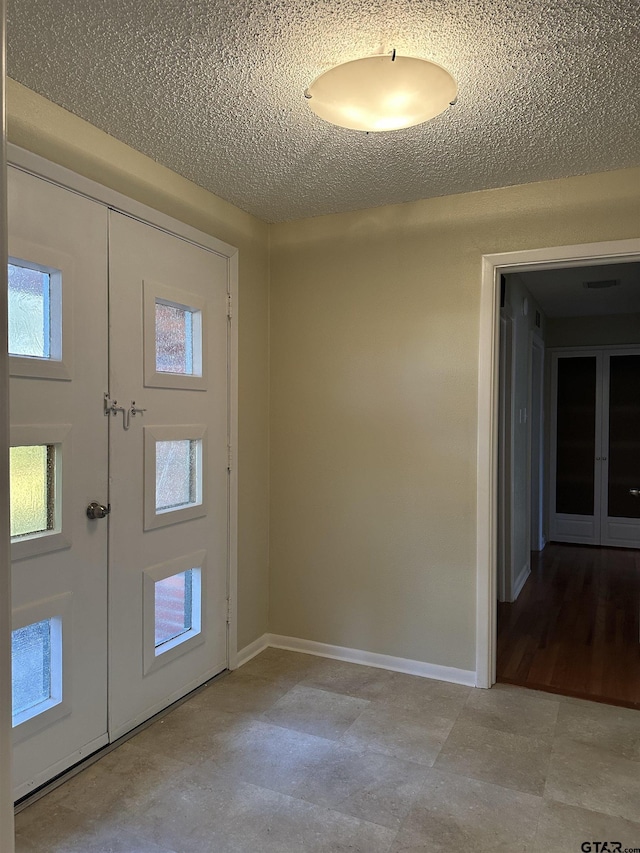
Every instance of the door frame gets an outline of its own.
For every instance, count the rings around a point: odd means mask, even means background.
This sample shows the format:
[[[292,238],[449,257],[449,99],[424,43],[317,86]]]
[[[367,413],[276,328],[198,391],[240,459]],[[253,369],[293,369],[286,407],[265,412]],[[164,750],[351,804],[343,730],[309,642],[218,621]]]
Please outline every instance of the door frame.
[[[482,255],[480,307],[478,381],[476,556],[476,686],[489,689],[496,680],[497,610],[498,431],[499,416],[500,274],[566,267],[578,267],[640,260],[640,238]]]
[[[514,321],[507,306],[500,311],[500,341],[503,347],[500,353],[499,410],[499,438],[498,533],[497,593],[499,602],[511,601],[512,589],[511,579],[513,562],[513,504],[514,500],[513,475],[514,375],[515,368],[514,347]]]
[[[530,550],[538,552],[543,550],[546,543],[544,516],[544,414],[545,380],[545,356],[546,352],[544,340],[537,332],[531,330],[530,335],[529,411],[529,434],[528,441],[530,450],[529,455],[530,527]],[[536,376],[536,360],[538,364],[538,372]],[[536,384],[538,391],[536,395]]]
[[[12,768],[12,712],[11,689],[11,589],[9,486],[8,458],[9,438],[9,363],[7,339],[7,200],[5,67],[6,51],[6,31],[5,0],[0,0],[0,73],[2,77],[0,84],[0,320],[0,849],[11,853],[14,849],[14,825]]]

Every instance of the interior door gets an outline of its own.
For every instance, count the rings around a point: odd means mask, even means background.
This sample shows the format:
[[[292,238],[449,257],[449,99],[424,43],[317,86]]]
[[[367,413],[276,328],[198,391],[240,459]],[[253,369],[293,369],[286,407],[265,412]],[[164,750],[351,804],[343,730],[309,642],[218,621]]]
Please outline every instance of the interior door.
[[[602,463],[603,478],[602,541],[604,545],[640,548],[640,351],[621,350],[605,353],[603,378],[606,413],[603,424]]]
[[[554,393],[553,418],[555,439],[552,443],[551,478],[551,538],[557,541],[635,548],[640,547],[640,350],[629,347],[619,350],[590,350],[554,353],[552,364]]]
[[[577,351],[552,354],[552,421],[555,427],[555,438],[551,444],[550,537],[553,541],[589,544],[599,544],[601,517],[600,507],[601,477],[600,449],[602,428],[602,412],[601,353]]]
[[[101,398],[107,382],[107,224],[105,207],[10,167],[8,177],[9,265],[9,320],[11,435],[10,453],[13,610],[12,654],[15,797],[19,798],[107,742],[107,520],[87,518],[86,509],[91,502],[102,504],[107,500],[107,422],[101,410]]]
[[[110,737],[116,738],[223,669],[227,662],[228,491],[228,388],[227,319],[228,262],[225,257],[116,212],[109,213],[110,267],[110,418],[111,496],[110,535]]]

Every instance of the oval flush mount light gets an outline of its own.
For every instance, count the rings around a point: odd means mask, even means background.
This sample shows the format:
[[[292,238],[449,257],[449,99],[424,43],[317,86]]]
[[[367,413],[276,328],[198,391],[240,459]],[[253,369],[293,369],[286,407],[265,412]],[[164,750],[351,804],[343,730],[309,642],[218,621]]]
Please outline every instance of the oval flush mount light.
[[[371,56],[343,63],[320,75],[304,93],[311,108],[320,118],[339,126],[360,131],[377,132],[396,130],[421,124],[438,115],[456,100],[458,86],[450,73],[438,64],[419,58],[396,55],[395,49],[392,54]]]

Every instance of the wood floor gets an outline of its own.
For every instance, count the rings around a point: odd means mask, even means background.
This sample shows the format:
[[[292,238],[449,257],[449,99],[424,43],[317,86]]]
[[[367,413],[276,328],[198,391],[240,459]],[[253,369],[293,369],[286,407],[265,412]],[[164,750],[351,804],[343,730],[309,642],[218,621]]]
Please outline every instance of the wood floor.
[[[640,709],[640,551],[549,543],[541,554],[532,553],[532,572],[516,602],[498,605],[497,681]]]

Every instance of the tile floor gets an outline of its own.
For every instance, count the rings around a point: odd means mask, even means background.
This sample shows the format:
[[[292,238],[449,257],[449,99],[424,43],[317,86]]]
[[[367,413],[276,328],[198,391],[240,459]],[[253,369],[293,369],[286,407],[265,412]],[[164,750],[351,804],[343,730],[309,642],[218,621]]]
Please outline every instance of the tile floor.
[[[619,841],[621,848],[640,849],[640,712],[501,685],[485,691],[270,648],[238,671],[216,681],[70,781],[17,815],[17,853],[347,853],[578,853],[584,841]]]

